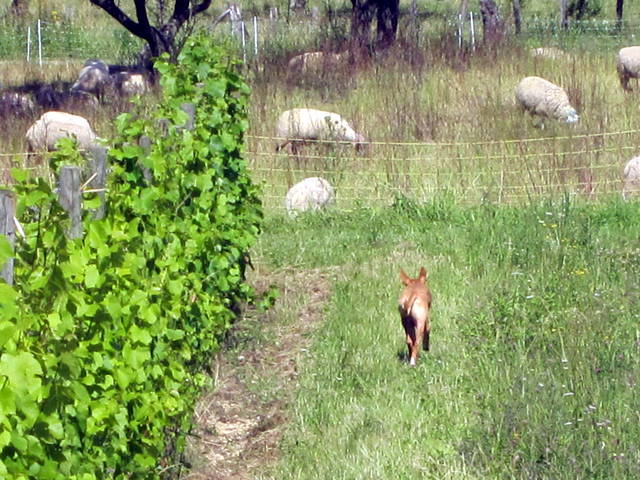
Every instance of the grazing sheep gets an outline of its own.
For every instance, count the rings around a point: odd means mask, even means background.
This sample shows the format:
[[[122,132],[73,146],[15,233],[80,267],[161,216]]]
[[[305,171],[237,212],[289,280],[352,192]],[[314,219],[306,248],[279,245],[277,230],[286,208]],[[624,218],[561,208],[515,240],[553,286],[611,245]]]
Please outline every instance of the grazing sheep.
[[[91,128],[90,124],[85,118],[65,112],[53,111],[49,111],[44,113],[28,130],[26,134],[27,145],[30,152],[45,151],[53,151],[58,140],[64,137],[75,137],[80,147],[86,149],[93,145],[97,137]]]
[[[574,123],[578,121],[579,117],[576,111],[571,105],[568,97],[565,91],[560,87],[540,77],[533,76],[522,79],[516,88],[516,98],[521,107],[535,117],[536,115],[540,120],[541,128],[544,128],[543,119],[545,117],[563,121],[567,123]]]
[[[15,91],[5,91],[0,96],[0,117],[7,118],[13,117],[26,118],[32,117],[36,111],[36,105],[30,94]]]
[[[530,51],[531,56],[539,58],[543,58],[553,60],[568,59],[569,55],[561,49],[554,47],[539,47],[537,48],[531,48]]]
[[[640,46],[633,46],[620,49],[618,55],[616,67],[622,88],[626,91],[630,91],[632,90],[629,86],[629,82],[630,78],[640,78]]]
[[[626,165],[623,172],[624,182],[622,193],[624,200],[630,196],[640,196],[640,155],[631,159]]]
[[[36,103],[41,108],[45,110],[54,110],[80,114],[87,112],[94,112],[99,109],[100,104],[98,100],[93,94],[80,90],[70,90],[62,85],[46,84],[39,87],[35,94]]]
[[[303,180],[291,187],[287,193],[285,199],[285,206],[287,211],[290,216],[295,216],[299,213],[307,211],[316,211],[324,208],[330,205],[334,200],[334,191],[329,182],[322,178],[318,177],[311,177]]]
[[[315,52],[307,52],[293,57],[288,61],[287,76],[287,80],[292,81],[302,76],[315,75],[319,75],[326,71],[332,71],[338,66],[343,56],[337,53],[317,51]]]
[[[102,96],[105,92],[105,90],[111,83],[111,78],[109,74],[109,68],[107,64],[101,60],[93,59],[86,61],[84,66],[80,72],[77,80],[71,88],[71,92],[80,91],[92,94],[98,97]]]
[[[147,80],[143,74],[129,71],[122,71],[111,75],[112,76],[115,86],[122,96],[128,97],[140,94],[141,95],[147,93],[149,90],[149,85]]]
[[[352,142],[358,151],[364,147],[365,137],[358,133],[338,114],[330,112],[304,108],[296,108],[282,113],[277,120],[276,135],[280,143],[276,146],[276,152],[290,143],[292,153],[296,155],[298,144],[303,144],[308,140],[324,140]]]

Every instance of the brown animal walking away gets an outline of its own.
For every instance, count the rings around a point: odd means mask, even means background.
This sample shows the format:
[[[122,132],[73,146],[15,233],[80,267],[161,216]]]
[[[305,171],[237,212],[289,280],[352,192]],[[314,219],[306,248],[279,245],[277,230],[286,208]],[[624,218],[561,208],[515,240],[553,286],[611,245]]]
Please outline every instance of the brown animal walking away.
[[[432,300],[432,296],[426,281],[427,277],[427,273],[424,267],[421,267],[418,278],[414,279],[410,278],[401,268],[400,273],[400,279],[405,286],[404,290],[399,298],[399,310],[403,326],[406,334],[406,338],[409,356],[409,364],[415,367],[419,351],[419,345],[422,344],[424,350],[429,351],[429,345],[430,327],[429,314]]]

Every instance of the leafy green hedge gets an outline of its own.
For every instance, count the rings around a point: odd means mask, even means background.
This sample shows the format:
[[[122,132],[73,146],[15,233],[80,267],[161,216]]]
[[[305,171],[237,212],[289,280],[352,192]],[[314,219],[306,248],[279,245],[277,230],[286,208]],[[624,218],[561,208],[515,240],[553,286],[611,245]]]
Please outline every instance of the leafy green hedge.
[[[47,183],[24,180],[18,186],[18,214],[27,236],[16,248],[15,288],[0,282],[0,478],[58,479],[155,478],[169,466],[168,447],[180,449],[189,430],[194,403],[206,380],[204,373],[219,339],[234,317],[234,307],[251,296],[242,276],[247,252],[259,233],[261,206],[241,153],[246,126],[247,87],[217,50],[201,37],[189,40],[176,65],[157,62],[165,97],[146,118],[124,113],[117,121],[119,135],[109,153],[111,168],[108,190],[108,215],[101,221],[84,220],[84,238],[69,241],[64,234],[67,221]],[[186,102],[194,103],[197,111],[193,130],[182,128],[188,118],[180,106]],[[0,238],[0,265],[10,253],[6,240]],[[151,139],[151,148],[143,149],[138,143],[143,134]],[[150,170],[153,181],[144,180]]]

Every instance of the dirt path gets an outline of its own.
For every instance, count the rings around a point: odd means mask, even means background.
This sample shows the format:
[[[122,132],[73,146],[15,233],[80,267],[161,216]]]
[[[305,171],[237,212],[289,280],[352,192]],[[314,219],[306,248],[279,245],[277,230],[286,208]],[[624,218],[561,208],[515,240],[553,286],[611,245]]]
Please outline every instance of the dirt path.
[[[201,400],[195,412],[197,429],[188,449],[187,459],[192,463],[192,470],[184,479],[248,480],[256,478],[269,467],[274,465],[279,455],[278,447],[287,421],[287,409],[297,387],[298,366],[304,358],[311,340],[311,334],[322,318],[324,307],[331,294],[330,289],[335,272],[326,270],[282,271],[276,274],[256,276],[254,284],[257,291],[265,290],[270,283],[278,286],[280,294],[275,306],[266,314],[249,313],[232,329],[227,348],[217,357],[215,365],[215,390]]]

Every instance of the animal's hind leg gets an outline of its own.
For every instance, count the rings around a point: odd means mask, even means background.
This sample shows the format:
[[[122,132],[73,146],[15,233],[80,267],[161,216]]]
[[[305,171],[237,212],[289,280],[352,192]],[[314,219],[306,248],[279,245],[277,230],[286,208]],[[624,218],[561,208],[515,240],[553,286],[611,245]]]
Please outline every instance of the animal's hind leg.
[[[415,365],[415,359],[417,351],[417,345],[418,343],[416,337],[416,333],[414,329],[409,329],[411,330],[406,330],[406,340],[408,351],[408,358],[410,365]]]
[[[423,350],[428,351],[430,350],[430,331],[428,328],[425,332],[423,339]]]

